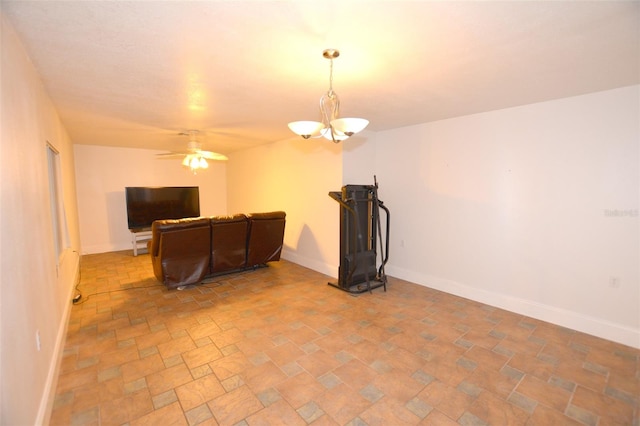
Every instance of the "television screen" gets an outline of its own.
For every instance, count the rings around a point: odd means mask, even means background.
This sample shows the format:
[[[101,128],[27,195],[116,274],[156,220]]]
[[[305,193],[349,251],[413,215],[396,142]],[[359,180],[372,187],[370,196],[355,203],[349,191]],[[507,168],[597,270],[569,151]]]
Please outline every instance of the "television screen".
[[[125,189],[128,226],[129,230],[135,230],[149,228],[154,220],[167,219],[175,219],[200,216],[199,199],[199,187],[126,187]]]

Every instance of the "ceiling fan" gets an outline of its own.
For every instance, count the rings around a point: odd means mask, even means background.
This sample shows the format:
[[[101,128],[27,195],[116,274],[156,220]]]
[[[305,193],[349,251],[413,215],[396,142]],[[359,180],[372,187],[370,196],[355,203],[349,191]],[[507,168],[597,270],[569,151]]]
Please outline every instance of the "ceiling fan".
[[[201,149],[201,143],[197,140],[198,130],[189,130],[191,131],[178,133],[182,136],[189,136],[189,140],[186,151],[180,152],[172,152],[157,154],[158,157],[167,159],[176,158],[183,158],[183,166],[188,167],[191,171],[195,173],[200,169],[204,169],[208,168],[207,160],[225,161],[228,160],[227,156],[214,152]]]

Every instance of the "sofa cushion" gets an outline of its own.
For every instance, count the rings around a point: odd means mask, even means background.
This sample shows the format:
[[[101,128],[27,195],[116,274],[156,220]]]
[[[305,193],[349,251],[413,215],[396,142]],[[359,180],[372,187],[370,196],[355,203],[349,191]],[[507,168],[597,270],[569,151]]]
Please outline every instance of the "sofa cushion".
[[[149,252],[152,256],[157,255],[160,244],[160,234],[165,231],[204,227],[210,227],[210,220],[207,218],[184,218],[182,219],[171,219],[157,220],[152,223],[152,236],[151,243],[149,246]]]
[[[248,220],[246,215],[242,214],[236,214],[228,216],[217,216],[211,217],[211,272],[213,274],[241,269],[246,267],[247,249]]]

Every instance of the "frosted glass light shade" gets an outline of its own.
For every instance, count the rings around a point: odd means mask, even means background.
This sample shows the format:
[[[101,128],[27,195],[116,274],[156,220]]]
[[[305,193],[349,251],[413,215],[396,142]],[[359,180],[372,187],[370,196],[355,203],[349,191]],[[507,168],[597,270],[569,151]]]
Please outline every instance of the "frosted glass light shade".
[[[331,121],[331,126],[340,134],[344,134],[350,136],[365,129],[369,123],[369,121],[365,119],[359,118],[341,118],[339,119],[335,119]]]
[[[290,130],[306,139],[310,137],[319,135],[324,126],[324,124],[320,122],[312,121],[297,121],[287,124]]]
[[[332,133],[331,128],[326,128],[323,132],[322,136],[328,140],[335,141],[335,142],[342,141],[348,138],[349,136],[345,134],[341,133],[333,132]]]

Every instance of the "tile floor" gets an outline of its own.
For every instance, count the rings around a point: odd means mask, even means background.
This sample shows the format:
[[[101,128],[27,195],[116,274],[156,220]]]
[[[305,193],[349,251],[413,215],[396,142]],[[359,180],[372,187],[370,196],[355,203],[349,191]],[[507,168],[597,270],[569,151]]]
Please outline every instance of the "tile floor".
[[[167,291],[153,276],[148,255],[133,257],[129,251],[83,256],[81,268],[81,302],[72,309],[51,422],[56,425],[410,425],[639,425],[640,351],[611,342],[390,277],[387,293],[380,288],[356,297],[327,285],[328,277],[284,260],[255,271],[220,277],[207,284],[178,291]]]

